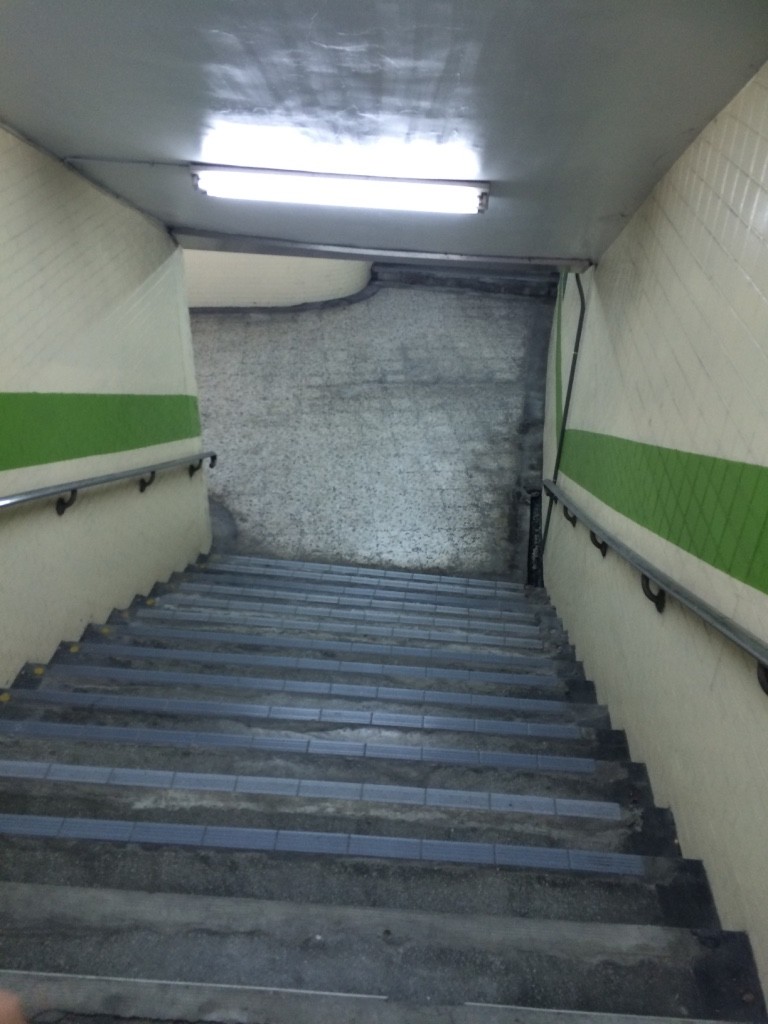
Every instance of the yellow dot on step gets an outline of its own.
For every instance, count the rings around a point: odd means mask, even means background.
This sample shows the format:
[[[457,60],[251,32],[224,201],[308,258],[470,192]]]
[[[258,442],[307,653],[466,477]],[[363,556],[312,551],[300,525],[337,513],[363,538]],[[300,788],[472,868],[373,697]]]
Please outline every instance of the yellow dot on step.
[[[34,675],[38,676],[42,676],[45,670],[44,666],[39,665],[34,667],[33,671]]]
[[[0,702],[5,703],[9,702],[11,700],[11,696],[8,692],[0,693]]]
[[[104,626],[100,628],[100,633],[103,635],[109,635],[111,631],[110,627],[106,626]]]
[[[145,603],[148,606],[153,606],[157,603],[156,602],[154,598],[148,598]]]
[[[80,648],[80,644],[71,644],[69,648],[69,652],[74,654],[79,652]]]

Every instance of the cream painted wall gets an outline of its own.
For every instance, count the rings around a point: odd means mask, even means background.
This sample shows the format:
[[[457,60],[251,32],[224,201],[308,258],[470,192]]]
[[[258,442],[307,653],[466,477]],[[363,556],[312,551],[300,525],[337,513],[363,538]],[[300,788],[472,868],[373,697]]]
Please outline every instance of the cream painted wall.
[[[588,305],[568,427],[756,467],[768,467],[768,106],[768,67],[764,67],[740,95],[711,123],[656,188],[585,282]],[[633,758],[647,762],[657,800],[673,809],[684,855],[704,860],[724,926],[749,930],[764,987],[768,990],[768,883],[765,870],[768,841],[768,698],[758,686],[754,662],[671,600],[661,616],[642,594],[638,575],[612,553],[602,560],[583,525],[572,528],[555,508],[545,555],[545,583],[601,699],[609,705],[614,725],[627,730]],[[558,483],[608,530],[716,607],[766,640],[768,596],[615,510],[562,473]],[[696,531],[715,522],[707,508],[686,500],[694,491],[685,479],[658,480],[659,494],[672,495]],[[557,317],[550,352],[544,473],[551,475],[555,453]],[[578,315],[578,294],[571,278],[562,307],[562,380],[566,382]],[[738,512],[734,509],[715,545],[739,551]],[[767,519],[758,551],[745,551],[746,558],[765,556]]]
[[[365,288],[370,279],[371,263],[359,261],[184,250],[184,261],[188,302],[190,307],[285,307],[351,296]]]
[[[54,395],[142,395],[156,403],[162,427],[163,396],[196,395],[181,254],[159,225],[112,198],[6,130],[0,129],[0,410],[3,432],[0,495],[168,460],[199,451],[200,440],[193,428],[160,443],[98,453],[103,438],[76,440],[78,423],[34,421],[34,437],[13,435],[20,425],[10,419],[11,399],[18,396],[45,411]],[[51,500],[1,514],[0,560],[0,685],[7,685],[26,660],[47,660],[61,639],[77,637],[87,622],[103,617],[188,562],[211,543],[203,473],[190,479],[185,469],[161,475],[142,496],[135,481],[81,494],[75,506],[60,518]],[[47,436],[71,432],[79,456],[53,462],[13,459],[16,450],[44,450]],[[123,434],[130,434],[131,425],[120,424]]]

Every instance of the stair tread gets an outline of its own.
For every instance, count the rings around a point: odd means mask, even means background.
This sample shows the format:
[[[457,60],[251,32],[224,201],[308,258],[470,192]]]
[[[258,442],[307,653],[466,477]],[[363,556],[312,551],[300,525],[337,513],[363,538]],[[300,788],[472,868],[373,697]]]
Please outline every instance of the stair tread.
[[[519,599],[525,596],[523,586],[519,584],[489,583],[479,583],[469,578],[465,579],[435,576],[431,580],[377,575],[343,574],[333,572],[308,570],[299,568],[289,569],[273,566],[259,566],[229,562],[209,561],[193,567],[188,574],[241,576],[258,581],[286,580],[293,584],[304,583],[377,590],[386,589],[411,594],[429,593],[438,596],[470,596],[480,601],[500,598]]]
[[[438,932],[446,947],[460,948],[471,944],[484,949],[527,948],[590,957],[607,954],[615,957],[654,954],[672,958],[701,945],[690,929],[663,925],[625,924],[530,918],[512,915],[454,914],[447,910],[431,912],[333,906],[316,904],[305,907],[290,901],[255,900],[248,897],[208,897],[188,894],[162,893],[0,881],[0,901],[9,919],[45,920],[54,901],[62,920],[83,920],[97,928],[109,928],[115,919],[141,924],[156,925],[161,932],[179,924],[193,927],[201,924],[218,933],[254,932],[254,920],[261,921],[259,930],[267,938],[281,929],[296,930],[300,935],[312,934],[332,925],[379,936],[384,929],[407,929],[417,938],[428,939]]]
[[[206,559],[194,564],[191,569],[202,569],[232,566],[256,572],[284,572],[301,579],[306,575],[327,575],[340,578],[390,580],[396,583],[422,583],[434,586],[467,586],[483,590],[499,590],[515,592],[524,592],[526,587],[508,578],[498,576],[480,577],[450,574],[441,572],[425,573],[400,569],[384,569],[368,566],[337,565],[330,563],[261,558],[257,556],[211,555]]]
[[[482,651],[464,651],[442,646],[432,647],[331,638],[299,637],[273,632],[259,633],[220,629],[183,628],[178,626],[166,626],[142,621],[125,624],[113,624],[96,627],[92,632],[110,638],[111,642],[130,640],[134,638],[155,638],[161,640],[184,640],[198,645],[206,643],[244,647],[326,650],[433,661],[470,661],[477,664],[493,664],[512,667],[521,662],[534,664],[546,661],[550,655],[543,650],[511,649],[502,653]]]
[[[352,636],[384,638],[396,640],[410,640],[416,643],[425,641],[462,649],[482,651],[486,647],[497,649],[542,650],[544,645],[539,626],[520,626],[508,637],[503,634],[484,634],[477,631],[461,630],[448,627],[427,629],[351,621],[272,614],[243,610],[238,617],[233,611],[211,605],[205,611],[186,606],[183,602],[155,599],[151,605],[144,604],[134,608],[133,621],[196,624],[203,623],[234,629],[241,625],[247,626],[252,636],[259,636],[259,630],[276,630],[285,635],[328,634],[342,638]]]
[[[254,571],[245,567],[214,566],[210,567],[196,567],[184,574],[185,578],[192,581],[199,579],[215,585],[221,583],[235,585],[245,584],[254,591],[280,589],[311,594],[327,593],[344,597],[373,597],[386,601],[390,600],[419,603],[425,601],[430,604],[476,608],[498,608],[510,606],[524,606],[528,600],[523,590],[509,591],[485,590],[469,586],[438,584],[430,585],[419,582],[402,583],[387,579],[365,578],[352,579],[320,574],[281,574],[268,571]]]
[[[619,987],[624,1010],[645,1002],[651,1010],[697,1009],[697,988],[688,964],[703,970],[717,957],[688,930],[666,926],[530,920],[526,918],[320,905],[308,906],[287,902],[1,883],[6,968],[68,966],[72,972],[107,973],[112,958],[128,955],[135,975],[155,979],[198,980],[203,963],[207,980],[224,984],[290,985],[295,989],[364,993],[424,1006],[496,999],[501,1002],[525,993],[534,1005],[581,1005],[597,1011],[606,1004],[600,981],[610,990]],[[653,976],[661,982],[648,999],[648,983]],[[60,935],[68,938],[63,948],[56,942]],[[31,930],[31,938],[23,941],[24,929]]]
[[[184,578],[176,584],[169,584],[169,589],[202,595],[226,595],[238,597],[247,597],[254,602],[279,602],[287,605],[324,606],[347,608],[365,608],[378,611],[421,614],[428,613],[441,617],[445,620],[523,622],[536,623],[538,614],[522,601],[509,608],[505,602],[499,602],[497,606],[477,606],[464,602],[447,600],[441,603],[412,599],[406,600],[391,594],[386,596],[326,591],[321,589],[305,590],[272,587],[256,588],[232,584],[225,581],[211,582],[207,577],[195,582]]]
[[[221,984],[193,981],[178,981],[33,971],[0,970],[0,986],[20,993],[30,1017],[57,1005],[62,1013],[57,1024],[81,1024],[80,1015],[100,1017],[94,1024],[115,1024],[117,1018],[141,1018],[148,1024],[158,1020],[230,1024],[234,1020],[269,1020],[271,1024],[360,1024],[362,1019],[368,1024],[684,1024],[716,1024],[711,1018],[655,1016],[472,1003],[455,1005],[419,1006],[369,994],[308,991],[287,988]]]
[[[138,819],[104,819],[45,815],[0,813],[0,834],[51,839],[88,839],[97,841],[189,846],[217,849],[389,859],[486,865],[498,868],[520,868],[602,874],[616,874],[641,877],[652,872],[652,862],[640,855],[608,851],[392,836],[370,835],[358,833],[240,827],[149,821]]]
[[[144,608],[178,607],[206,610],[210,609],[276,617],[281,618],[288,610],[292,619],[310,618],[312,622],[346,623],[402,626],[427,625],[438,631],[461,629],[466,633],[470,627],[466,616],[443,616],[424,613],[405,613],[395,610],[346,607],[293,605],[289,603],[249,600],[245,597],[221,596],[216,590],[211,593],[184,589],[182,585],[175,588],[161,587],[159,594],[145,599]],[[509,621],[495,619],[484,622],[482,628],[485,633],[501,636],[539,635],[541,626],[537,616],[532,614],[522,614]],[[249,593],[245,590],[237,593]]]
[[[401,676],[425,679],[439,679],[470,683],[476,682],[505,683],[531,679],[537,686],[554,688],[563,684],[553,672],[551,663],[537,659],[534,667],[528,664],[528,659],[520,659],[522,670],[490,671],[482,669],[452,668],[429,665],[387,663],[379,661],[348,661],[336,658],[288,656],[175,647],[145,646],[138,644],[105,642],[83,641],[77,645],[82,655],[106,658],[128,658],[139,660],[181,661],[190,664],[200,664],[278,668],[300,671],[381,676]]]
[[[112,786],[129,786],[166,789],[213,791],[287,797],[317,797],[438,807],[458,807],[506,813],[600,819],[608,821],[621,821],[622,809],[617,802],[579,799],[555,796],[544,796],[475,789],[454,789],[301,778],[129,768],[117,766],[3,759],[0,763],[0,778]]]
[[[496,750],[395,743],[378,740],[325,739],[303,736],[266,736],[250,734],[149,727],[88,724],[26,720],[0,719],[0,736],[27,736],[166,745],[189,747],[237,748],[332,757],[357,757],[479,767],[593,774],[596,770],[597,761],[593,757],[500,751]]]
[[[481,710],[516,711],[533,715],[560,716],[564,720],[580,716],[595,719],[606,711],[599,705],[559,699],[558,695],[539,697],[506,696],[495,686],[466,690],[423,689],[417,686],[396,686],[245,675],[222,672],[216,673],[179,669],[152,669],[119,665],[83,664],[79,661],[52,662],[30,682],[55,679],[59,683],[107,680],[151,686],[188,687],[282,693],[299,697],[319,696],[359,702],[378,701],[397,704],[444,705]],[[21,692],[21,686],[11,690],[12,697]]]
[[[288,722],[318,725],[365,727],[388,729],[466,733],[474,736],[569,741],[575,743],[595,742],[596,731],[571,723],[531,721],[498,717],[482,718],[440,714],[417,714],[391,711],[332,708],[319,706],[259,704],[247,702],[160,697],[92,691],[42,689],[15,689],[12,700],[14,710],[20,705],[50,705],[58,707],[86,708],[92,711],[134,712],[175,717],[198,716],[205,718],[243,719],[260,723]]]

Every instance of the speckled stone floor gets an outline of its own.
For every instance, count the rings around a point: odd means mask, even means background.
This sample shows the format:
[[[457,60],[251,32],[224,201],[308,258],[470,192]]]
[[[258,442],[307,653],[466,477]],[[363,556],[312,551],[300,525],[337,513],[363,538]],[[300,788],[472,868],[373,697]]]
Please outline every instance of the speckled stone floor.
[[[206,446],[220,452],[219,465],[211,475],[212,496],[231,512],[237,527],[238,550],[287,557],[482,574],[507,574],[523,580],[528,511],[524,490],[539,474],[545,364],[552,305],[548,300],[414,286],[381,288],[365,301],[302,311],[194,314],[192,322]]]

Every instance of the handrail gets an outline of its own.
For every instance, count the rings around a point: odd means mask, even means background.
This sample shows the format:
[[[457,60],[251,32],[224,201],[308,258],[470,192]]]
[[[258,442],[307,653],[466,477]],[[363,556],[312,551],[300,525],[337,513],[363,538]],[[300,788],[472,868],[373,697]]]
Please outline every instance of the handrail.
[[[142,493],[153,483],[157,472],[187,465],[190,477],[202,467],[204,459],[208,459],[210,468],[216,465],[217,455],[214,451],[206,451],[164,462],[64,483],[60,485],[54,485],[0,497],[0,510],[16,507],[49,497],[59,496],[56,505],[56,511],[60,516],[75,503],[79,491],[122,480],[139,477],[139,488]],[[61,497],[68,492],[69,498]]]
[[[729,640],[756,660],[758,664],[758,677],[762,688],[768,692],[768,645],[753,634],[736,623],[667,575],[605,529],[559,487],[549,479],[542,482],[544,491],[556,502],[561,503],[569,521],[575,526],[579,519],[590,531],[593,543],[602,550],[602,544],[606,545],[640,573],[643,591],[661,613],[664,609],[664,596],[668,594],[718,631]],[[658,593],[651,592],[651,583],[658,587]]]

